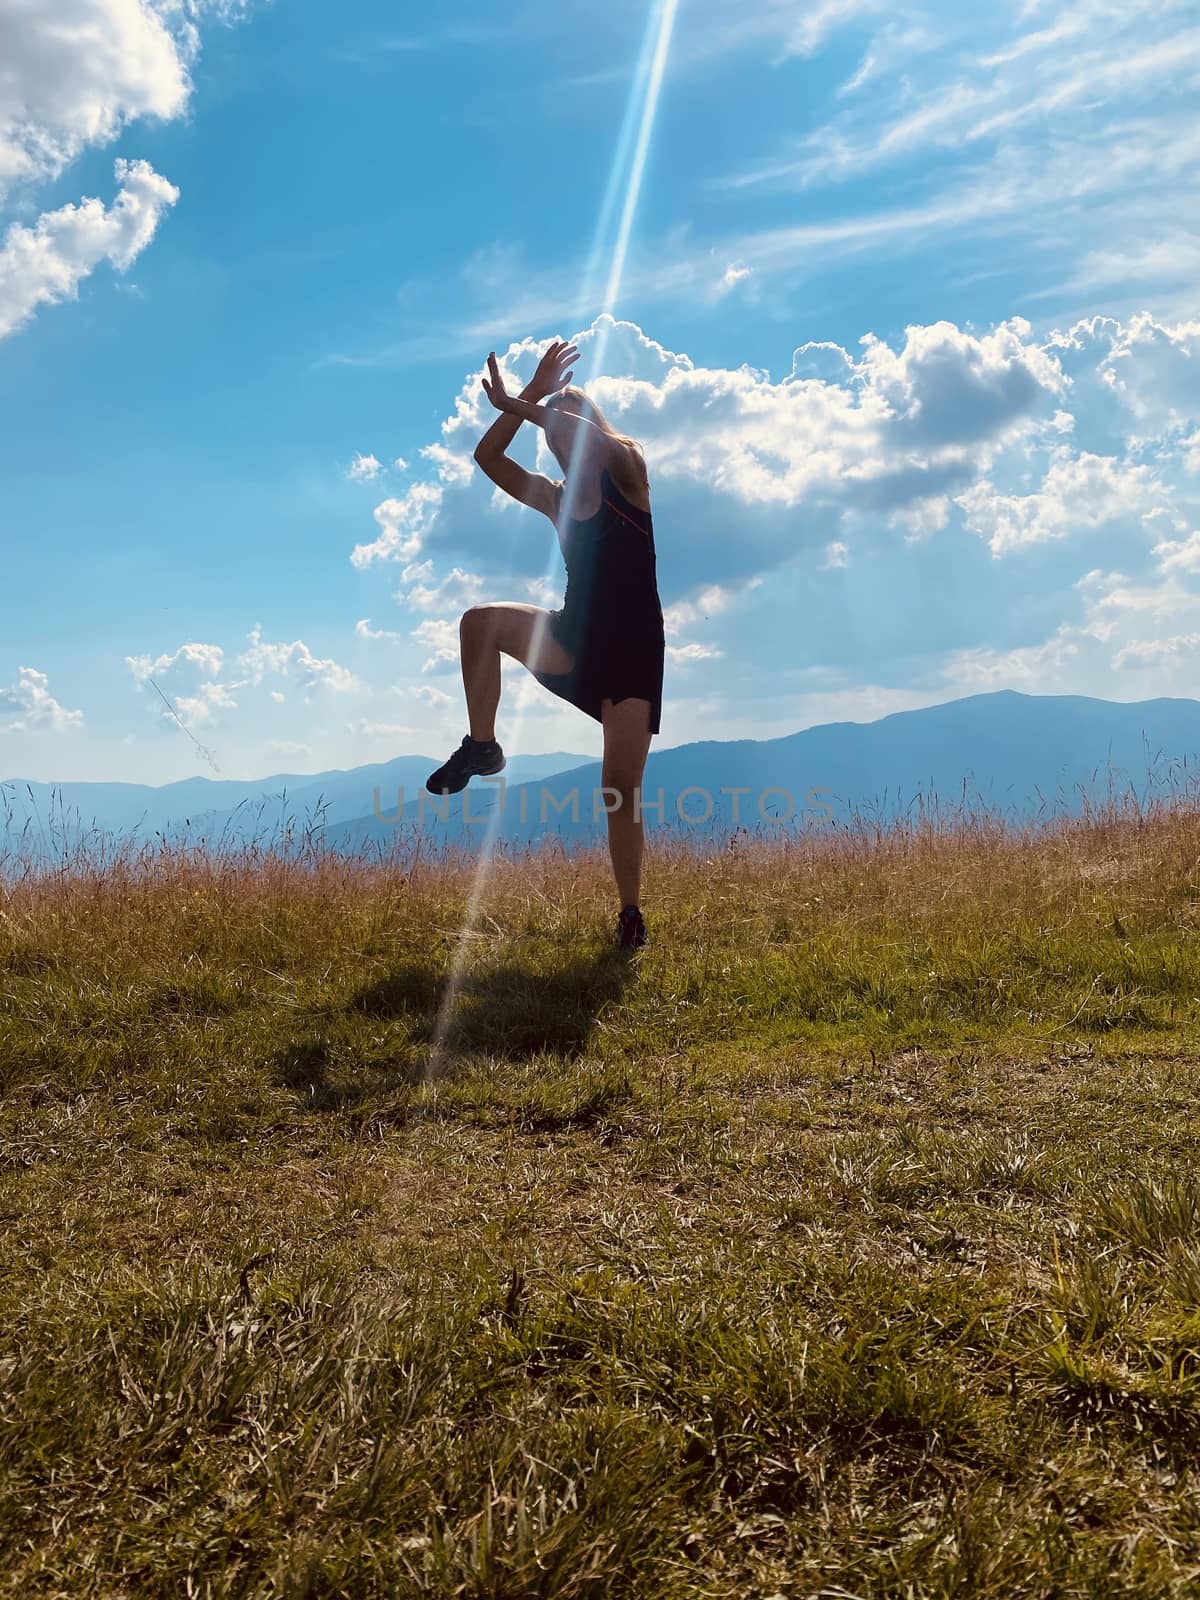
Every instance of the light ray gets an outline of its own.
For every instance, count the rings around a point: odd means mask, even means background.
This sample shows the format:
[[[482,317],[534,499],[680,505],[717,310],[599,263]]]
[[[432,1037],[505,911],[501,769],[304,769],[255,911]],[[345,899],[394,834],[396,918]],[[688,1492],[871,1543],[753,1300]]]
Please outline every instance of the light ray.
[[[605,297],[605,309],[611,311],[615,306],[623,276],[627,252],[644,176],[651,135],[655,121],[678,8],[679,0],[663,0],[659,26],[642,113],[641,123]]]
[[[595,304],[595,287],[606,257],[608,265],[601,311],[615,312],[642,187],[680,0],[657,0],[650,13],[584,275],[578,305],[580,321]],[[427,1076],[435,1076],[442,1061],[469,954],[479,906],[490,875],[504,796],[502,786],[484,829],[471,888],[435,1028]],[[611,324],[605,323],[598,332],[590,354],[592,371],[601,372]],[[519,750],[525,717],[521,706],[506,744],[515,753]],[[557,566],[557,544],[550,549],[545,576],[551,578]],[[620,200],[620,213],[616,237],[609,245],[608,234]],[[566,503],[562,511],[569,516],[572,507]],[[568,470],[567,477],[574,482],[574,471]]]

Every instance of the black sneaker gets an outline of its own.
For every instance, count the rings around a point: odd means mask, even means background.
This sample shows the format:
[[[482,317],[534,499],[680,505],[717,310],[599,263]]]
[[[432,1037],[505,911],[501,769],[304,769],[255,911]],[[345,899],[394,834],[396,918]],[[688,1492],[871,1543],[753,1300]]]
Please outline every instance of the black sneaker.
[[[619,915],[617,930],[617,947],[623,950],[642,949],[648,944],[648,937],[642,914],[637,906],[629,905],[622,909]]]
[[[466,787],[471,777],[492,775],[500,772],[506,766],[506,758],[500,744],[496,740],[482,741],[475,740],[468,734],[463,739],[459,747],[444,765],[436,770],[426,781],[426,788],[435,795],[458,793]]]

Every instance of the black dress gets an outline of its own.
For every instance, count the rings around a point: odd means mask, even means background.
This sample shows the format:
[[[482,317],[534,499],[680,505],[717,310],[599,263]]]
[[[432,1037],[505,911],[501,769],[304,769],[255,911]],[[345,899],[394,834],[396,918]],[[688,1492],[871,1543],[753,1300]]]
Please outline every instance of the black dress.
[[[628,501],[605,467],[601,477],[601,504],[590,519],[569,518],[558,529],[568,575],[563,608],[550,614],[551,635],[573,657],[573,670],[560,674],[535,671],[534,675],[546,688],[598,720],[602,720],[602,701],[641,698],[650,702],[650,732],[656,734],[660,728],[665,649],[664,621],[656,581],[656,561],[651,514]]]

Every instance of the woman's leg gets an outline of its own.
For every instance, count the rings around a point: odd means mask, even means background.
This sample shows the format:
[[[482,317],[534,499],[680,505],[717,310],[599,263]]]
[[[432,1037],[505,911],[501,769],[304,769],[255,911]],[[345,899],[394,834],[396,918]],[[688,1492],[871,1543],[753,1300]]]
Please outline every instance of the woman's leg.
[[[605,800],[614,807],[608,813],[609,849],[621,907],[639,904],[644,832],[640,811],[640,787],[651,739],[649,730],[650,703],[643,699],[630,698],[614,703],[606,698],[602,705],[604,740],[602,783],[611,793]]]
[[[548,631],[549,612],[542,608],[514,602],[474,605],[462,614],[459,627],[462,672],[472,739],[489,741],[495,738],[495,718],[501,692],[501,654],[507,654],[532,669],[552,673],[569,672],[574,662]]]

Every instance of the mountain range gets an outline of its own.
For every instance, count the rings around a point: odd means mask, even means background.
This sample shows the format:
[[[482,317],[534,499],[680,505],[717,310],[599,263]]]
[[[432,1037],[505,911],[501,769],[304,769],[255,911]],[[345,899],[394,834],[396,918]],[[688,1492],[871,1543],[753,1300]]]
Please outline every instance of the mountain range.
[[[1117,791],[1138,795],[1190,792],[1200,749],[1200,701],[1161,698],[1133,703],[1000,691],[890,715],[869,723],[839,722],[768,740],[701,741],[650,752],[643,788],[648,826],[690,834],[828,827],[865,815],[883,821],[930,808],[999,812],[1014,821],[1079,812],[1086,803]],[[465,794],[437,801],[423,791],[424,779],[442,757],[416,756],[315,775],[280,774],[242,782],[195,778],[161,787],[96,783],[33,784],[11,779],[0,784],[0,834],[11,851],[20,839],[77,837],[91,830],[140,842],[162,835],[218,844],[279,841],[287,832],[313,834],[340,853],[385,852],[420,835],[429,848],[479,839],[487,829],[497,841],[514,844],[555,836],[566,842],[587,842],[604,832],[600,762],[577,755],[511,756],[502,781],[474,782]]]

